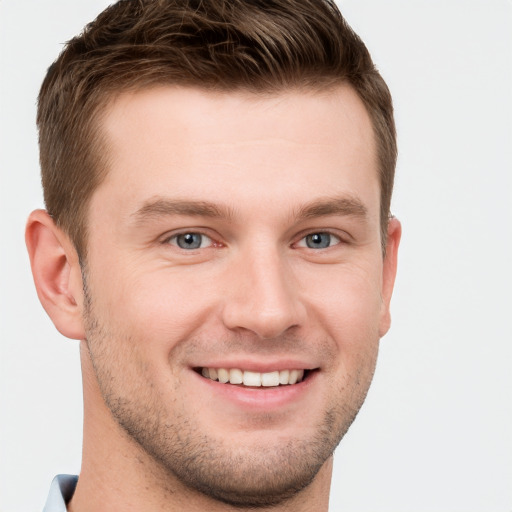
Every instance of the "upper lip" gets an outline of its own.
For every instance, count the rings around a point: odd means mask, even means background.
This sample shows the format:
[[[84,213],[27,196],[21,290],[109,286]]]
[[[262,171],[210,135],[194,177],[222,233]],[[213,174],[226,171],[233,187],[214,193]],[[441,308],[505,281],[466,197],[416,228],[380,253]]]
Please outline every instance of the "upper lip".
[[[265,373],[282,370],[308,370],[317,369],[318,365],[292,358],[288,359],[281,359],[269,361],[256,361],[253,359],[216,360],[214,360],[192,365],[193,368],[214,368],[237,369],[263,373]]]

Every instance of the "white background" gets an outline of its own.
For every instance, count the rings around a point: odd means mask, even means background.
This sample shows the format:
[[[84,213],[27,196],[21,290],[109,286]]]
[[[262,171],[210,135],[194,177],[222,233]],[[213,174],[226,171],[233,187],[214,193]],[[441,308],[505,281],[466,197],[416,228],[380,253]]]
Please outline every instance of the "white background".
[[[367,402],[337,451],[331,502],[332,512],[418,512],[423,511],[512,512],[512,270],[512,2],[508,0],[340,0],[341,11],[367,44],[394,96],[399,136],[400,155],[393,210],[403,223],[404,233],[397,284],[393,303],[394,323],[391,332],[383,339],[378,369]],[[41,511],[53,474],[79,471],[81,442],[81,389],[77,342],[61,338],[41,308],[32,285],[23,238],[24,223],[30,210],[42,206],[35,125],[35,100],[46,68],[56,57],[63,43],[74,35],[108,3],[100,0],[0,0],[0,366],[0,512]]]

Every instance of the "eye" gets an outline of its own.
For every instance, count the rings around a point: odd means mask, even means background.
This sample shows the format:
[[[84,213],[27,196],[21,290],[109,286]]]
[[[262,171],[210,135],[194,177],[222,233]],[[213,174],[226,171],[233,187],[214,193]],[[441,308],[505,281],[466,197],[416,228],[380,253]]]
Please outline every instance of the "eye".
[[[203,248],[211,246],[213,243],[211,239],[207,236],[203,234],[195,232],[188,232],[175,235],[169,238],[168,242],[173,245],[185,250],[191,250]]]
[[[340,243],[342,241],[338,237],[330,233],[326,232],[320,232],[316,233],[312,233],[306,236],[299,241],[298,246],[301,247],[305,247],[313,249],[324,249]]]

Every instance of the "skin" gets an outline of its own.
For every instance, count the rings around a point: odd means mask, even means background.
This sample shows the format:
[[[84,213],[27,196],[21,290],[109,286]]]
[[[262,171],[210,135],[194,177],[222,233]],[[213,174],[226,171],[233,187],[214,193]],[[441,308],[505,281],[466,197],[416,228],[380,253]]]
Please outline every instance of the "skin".
[[[323,92],[289,91],[275,96],[215,93],[192,89],[162,87],[119,96],[107,112],[102,128],[110,151],[110,168],[106,179],[93,194],[90,206],[87,263],[82,270],[72,243],[44,211],[32,212],[27,229],[27,243],[39,297],[59,330],[68,337],[80,339],[84,386],[84,455],[79,484],[69,507],[72,512],[111,510],[239,510],[250,505],[275,510],[327,510],[333,450],[350,425],[365,398],[374,371],[380,338],[390,327],[389,307],[395,274],[400,225],[395,218],[389,223],[386,255],[382,255],[379,224],[379,189],[372,126],[364,106],[350,86],[342,86]],[[266,371],[297,368],[312,370],[301,385],[246,389],[205,379],[194,370],[206,366]],[[201,234],[201,246],[192,250],[179,247],[184,232]],[[326,247],[310,247],[313,234],[319,234]]]

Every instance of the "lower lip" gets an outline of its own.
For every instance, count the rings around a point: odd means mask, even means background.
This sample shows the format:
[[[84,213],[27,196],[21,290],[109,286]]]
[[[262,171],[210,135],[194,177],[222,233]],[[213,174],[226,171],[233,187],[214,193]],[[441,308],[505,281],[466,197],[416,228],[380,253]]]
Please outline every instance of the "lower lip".
[[[246,387],[237,385],[225,384],[205,378],[195,372],[193,372],[200,381],[215,397],[219,397],[245,409],[267,411],[283,407],[298,402],[306,396],[317,377],[319,371],[313,371],[308,374],[306,379],[299,383],[291,385],[284,385],[276,387]]]

